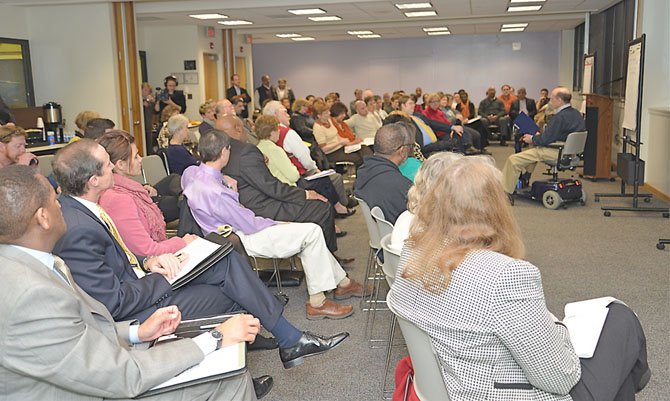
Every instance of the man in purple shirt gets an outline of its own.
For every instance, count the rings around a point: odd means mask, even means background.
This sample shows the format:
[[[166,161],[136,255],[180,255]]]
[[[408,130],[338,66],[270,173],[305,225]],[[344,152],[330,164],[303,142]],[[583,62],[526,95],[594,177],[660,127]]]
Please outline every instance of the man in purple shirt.
[[[228,136],[218,131],[211,131],[201,137],[199,143],[199,150],[203,163],[199,166],[192,166],[186,169],[182,177],[182,186],[190,208],[195,219],[205,233],[215,232],[219,226],[226,224],[231,225],[245,247],[249,255],[268,258],[285,258],[296,254],[300,257],[305,274],[310,297],[306,307],[307,318],[311,320],[328,318],[339,319],[350,316],[353,312],[353,306],[340,304],[326,298],[324,292],[335,289],[334,298],[339,300],[363,296],[363,287],[358,283],[350,279],[328,249],[320,227],[313,223],[277,222],[271,219],[258,216],[240,204],[235,181],[229,177],[222,175],[221,170],[228,163],[230,152],[230,140]]]

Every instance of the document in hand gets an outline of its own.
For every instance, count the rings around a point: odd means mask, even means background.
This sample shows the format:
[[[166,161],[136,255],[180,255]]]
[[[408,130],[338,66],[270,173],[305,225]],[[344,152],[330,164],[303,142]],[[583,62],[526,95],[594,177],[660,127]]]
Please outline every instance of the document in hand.
[[[173,290],[178,289],[189,282],[209,268],[231,252],[233,248],[233,244],[229,242],[224,245],[221,245],[202,238],[197,238],[181,250],[174,255],[179,257],[184,254],[188,255],[188,260],[177,276],[169,281]]]
[[[136,398],[141,398],[166,392],[175,389],[234,376],[246,372],[246,347],[244,341],[220,349],[205,356],[203,361],[172,378],[154,387]],[[173,335],[161,337],[155,341],[154,346],[160,346],[161,342],[167,342],[183,338],[191,338],[210,330],[234,315],[220,315],[212,317],[182,321]]]
[[[570,303],[566,304],[564,308],[565,316],[562,323],[568,328],[572,345],[578,357],[583,358],[591,358],[595,350],[605,321],[609,310],[607,306],[613,302],[622,303],[622,302],[612,297],[603,297],[594,299]]]
[[[305,177],[305,180],[310,181],[320,178],[329,176],[335,173],[336,172],[332,169],[328,169],[319,172],[307,177]]]
[[[344,147],[344,151],[346,154],[353,153],[360,150],[361,148],[361,144],[354,144],[352,145],[348,145]]]
[[[514,126],[518,129],[520,134],[527,134],[534,135],[541,130],[540,129],[533,119],[523,112],[521,112],[513,122]]]

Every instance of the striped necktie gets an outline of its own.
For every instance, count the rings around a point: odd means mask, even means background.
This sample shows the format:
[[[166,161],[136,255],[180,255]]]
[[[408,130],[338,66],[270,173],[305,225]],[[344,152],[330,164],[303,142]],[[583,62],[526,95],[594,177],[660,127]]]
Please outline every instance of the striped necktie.
[[[424,146],[437,141],[437,137],[431,127],[427,125],[424,121],[419,118],[415,116],[411,116],[414,121],[422,132]]]
[[[101,220],[103,221],[110,232],[124,251],[128,259],[133,270],[139,279],[146,275],[145,271],[141,268],[138,261],[136,257],[127,247],[121,237],[113,221],[109,215],[104,211],[104,209],[98,206],[99,211]]]
[[[71,275],[69,274],[69,270],[64,261],[59,257],[54,255],[54,272],[64,281],[71,287],[74,287],[71,278],[70,280]]]

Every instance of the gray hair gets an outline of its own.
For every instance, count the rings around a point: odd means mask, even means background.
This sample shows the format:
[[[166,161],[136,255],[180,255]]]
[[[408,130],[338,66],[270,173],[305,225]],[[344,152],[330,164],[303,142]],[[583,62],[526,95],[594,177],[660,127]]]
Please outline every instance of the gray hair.
[[[102,176],[103,162],[97,159],[93,154],[93,150],[100,145],[91,139],[84,139],[69,144],[57,152],[52,163],[54,174],[63,194],[67,195],[80,196],[86,193],[88,180],[93,176]]]
[[[212,130],[201,136],[198,146],[198,151],[203,163],[219,160],[222,150],[230,145],[230,139],[228,135],[218,130]]]
[[[381,126],[376,133],[374,141],[374,146],[375,154],[385,156],[389,156],[396,152],[399,148],[408,143],[408,135],[406,127],[404,125],[397,123]]]
[[[459,154],[451,152],[439,152],[432,155],[425,161],[421,165],[414,178],[414,185],[409,189],[407,197],[408,201],[407,209],[414,214],[421,200],[442,172],[448,169],[451,164],[463,156]]]
[[[275,116],[276,112],[282,107],[284,107],[280,102],[276,100],[272,100],[272,101],[267,102],[265,106],[263,108],[262,114],[265,115]]]
[[[189,121],[187,117],[182,114],[178,114],[169,118],[167,125],[167,129],[171,138],[178,131],[184,128],[188,127]]]

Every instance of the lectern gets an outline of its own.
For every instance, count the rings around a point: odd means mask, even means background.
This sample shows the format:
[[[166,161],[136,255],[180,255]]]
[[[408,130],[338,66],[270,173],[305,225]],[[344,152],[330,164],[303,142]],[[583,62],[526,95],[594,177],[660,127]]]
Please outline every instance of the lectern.
[[[585,123],[588,134],[584,154],[584,166],[583,173],[584,177],[594,179],[610,179],[613,124],[613,100],[608,97],[596,94],[586,94],[586,119]]]

